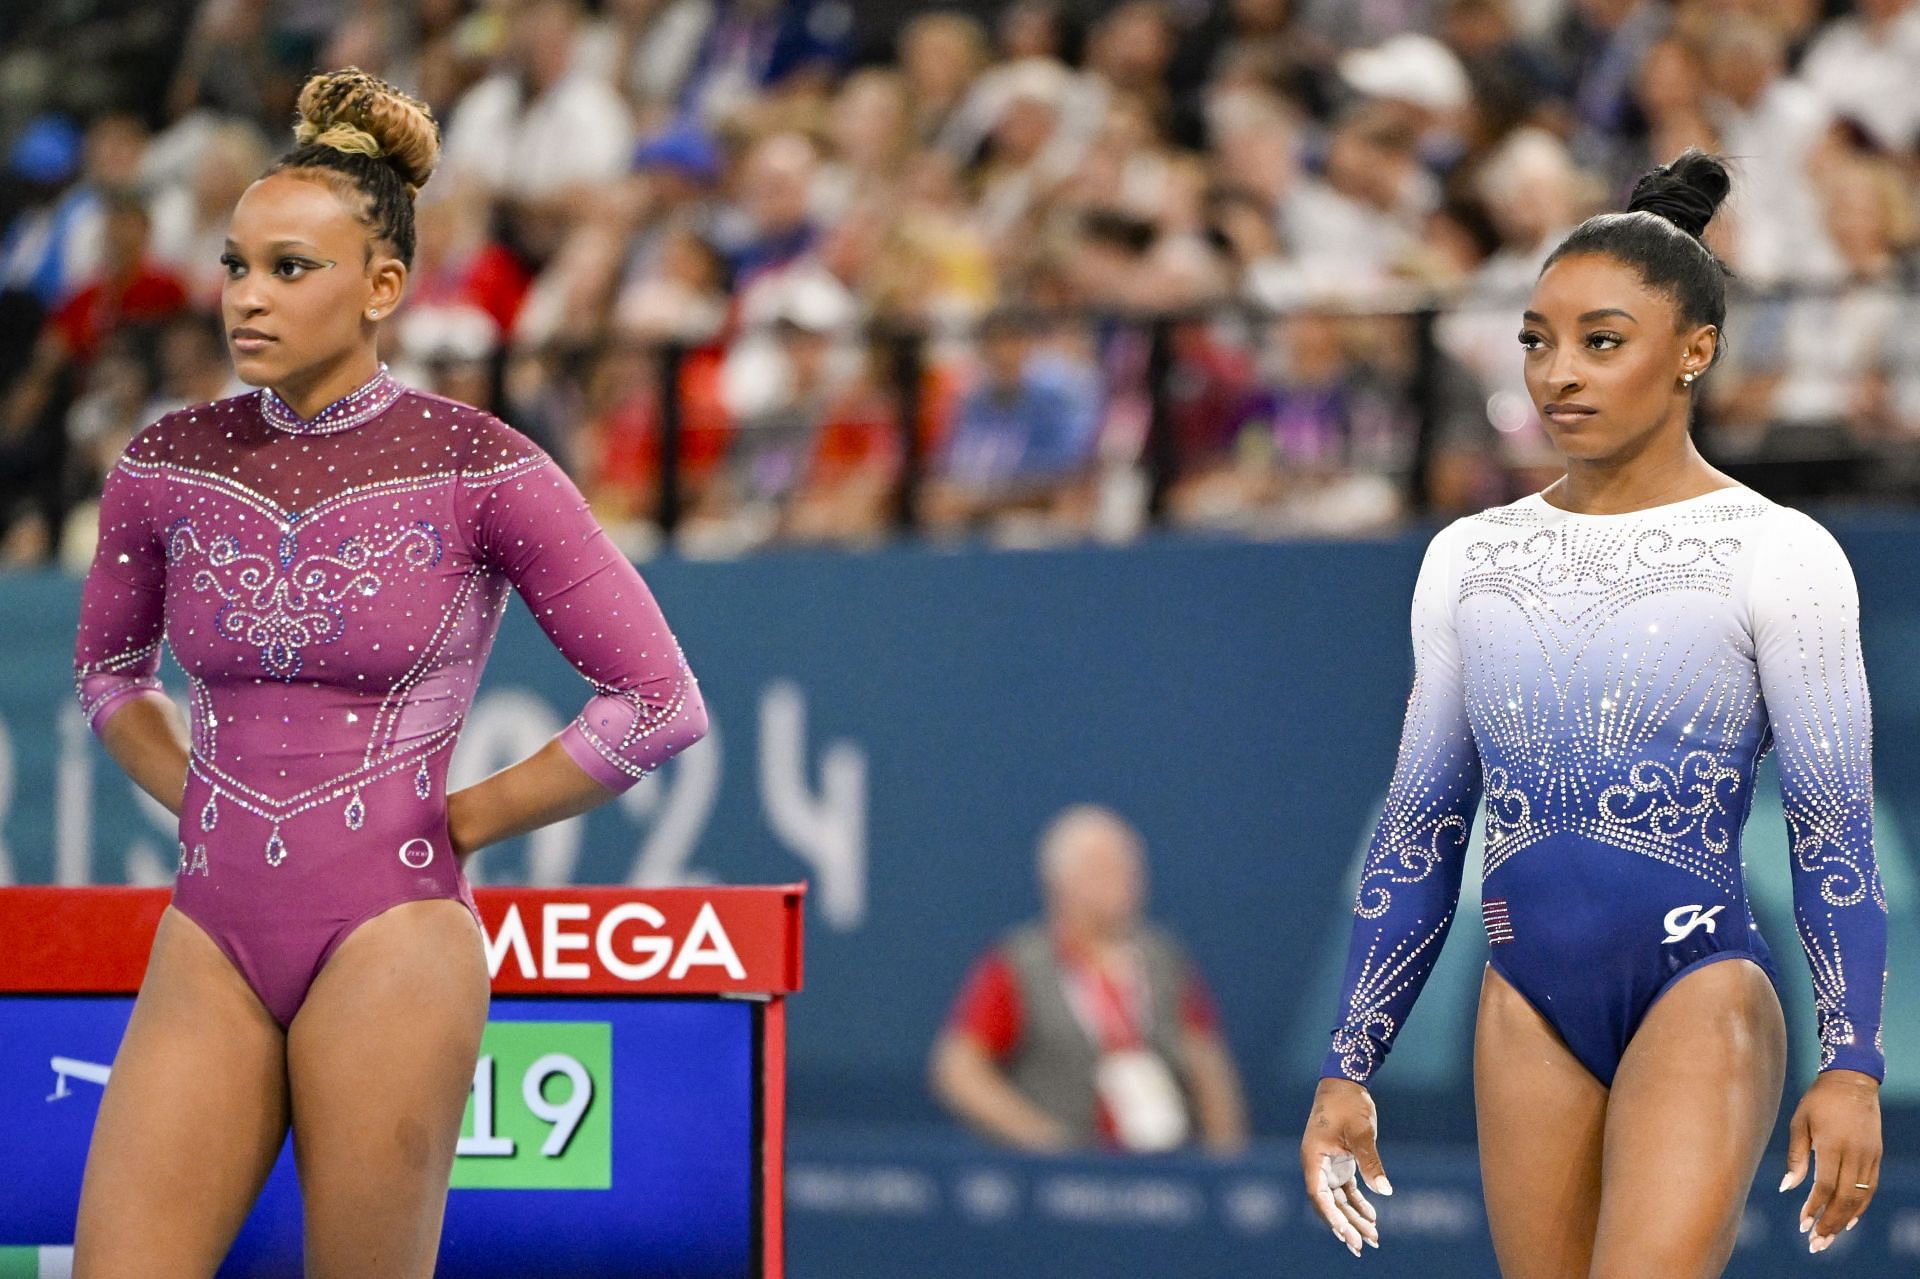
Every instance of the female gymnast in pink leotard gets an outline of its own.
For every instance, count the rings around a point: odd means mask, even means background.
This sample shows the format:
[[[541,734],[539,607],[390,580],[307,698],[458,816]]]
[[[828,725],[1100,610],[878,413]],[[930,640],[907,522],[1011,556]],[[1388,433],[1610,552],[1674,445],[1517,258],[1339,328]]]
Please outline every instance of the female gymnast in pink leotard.
[[[212,1275],[248,1212],[291,1126],[304,1203],[308,1277],[431,1275],[457,1136],[486,1018],[490,989],[481,931],[461,860],[475,849],[596,807],[703,734],[707,720],[695,682],[649,590],[550,456],[488,413],[400,385],[377,359],[377,332],[402,300],[413,248],[413,197],[438,158],[439,132],[426,106],[355,70],[315,76],[301,93],[297,144],[244,193],[232,216],[222,314],[238,374],[260,391],[166,415],[135,436],[104,482],[99,546],[85,584],[75,659],[76,693],[109,754],[178,818],[178,877],[95,1125],[75,1233],[78,1279]],[[533,757],[453,794],[446,791],[447,763],[512,587],[594,691],[584,710]],[[155,675],[163,637],[189,678],[189,722],[182,728]]]

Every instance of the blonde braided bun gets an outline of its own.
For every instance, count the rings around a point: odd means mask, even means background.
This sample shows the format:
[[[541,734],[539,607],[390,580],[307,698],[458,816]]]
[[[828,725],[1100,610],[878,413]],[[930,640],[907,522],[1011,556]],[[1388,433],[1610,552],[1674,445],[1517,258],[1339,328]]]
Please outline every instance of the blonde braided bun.
[[[305,83],[299,96],[295,139],[301,146],[314,145],[383,160],[392,166],[411,194],[416,194],[431,176],[440,154],[440,129],[428,106],[384,81],[351,66],[341,70],[316,74]]]

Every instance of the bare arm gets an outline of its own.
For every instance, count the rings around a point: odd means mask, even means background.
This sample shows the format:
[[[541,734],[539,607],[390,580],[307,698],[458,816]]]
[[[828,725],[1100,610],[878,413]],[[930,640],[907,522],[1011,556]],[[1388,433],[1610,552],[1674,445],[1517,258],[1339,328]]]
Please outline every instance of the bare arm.
[[[104,748],[134,782],[177,817],[183,805],[188,768],[189,740],[187,726],[176,707],[165,695],[148,692],[132,696],[103,721],[100,735]]]
[[[1014,1088],[980,1044],[965,1033],[946,1032],[936,1041],[930,1065],[930,1084],[936,1097],[963,1120],[989,1138],[1017,1148],[1035,1151],[1056,1151],[1068,1148],[1072,1143],[1066,1130]]]
[[[457,857],[463,857],[486,845],[511,838],[591,810],[619,794],[593,778],[575,762],[558,741],[550,741],[533,755],[447,796],[450,845]]]
[[[1203,1141],[1208,1149],[1221,1154],[1235,1153],[1245,1148],[1249,1135],[1243,1094],[1239,1077],[1225,1042],[1217,1034],[1187,1031],[1183,1035],[1183,1047],[1196,1114]]]

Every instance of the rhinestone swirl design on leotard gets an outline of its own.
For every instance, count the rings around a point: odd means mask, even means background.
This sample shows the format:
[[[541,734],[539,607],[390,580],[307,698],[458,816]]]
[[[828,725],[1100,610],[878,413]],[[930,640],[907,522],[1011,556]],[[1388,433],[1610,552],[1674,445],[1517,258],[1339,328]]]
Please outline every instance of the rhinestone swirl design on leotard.
[[[1884,1069],[1879,1028],[1885,981],[1885,892],[1872,851],[1871,719],[1859,643],[1858,602],[1843,553],[1813,521],[1739,487],[1616,517],[1569,515],[1535,497],[1456,522],[1432,543],[1414,595],[1415,674],[1393,779],[1360,872],[1341,1011],[1324,1071],[1365,1082],[1387,1053],[1429,971],[1458,895],[1469,822],[1484,795],[1483,901],[1499,900],[1488,929],[1508,967],[1537,962],[1535,1004],[1599,999],[1579,985],[1582,945],[1603,947],[1620,960],[1610,972],[1663,973],[1710,948],[1766,954],[1747,905],[1740,845],[1760,756],[1776,751],[1792,861],[1796,924],[1813,976],[1823,1068]],[[1669,938],[1668,911],[1703,902],[1724,909],[1723,926]]]
[[[1487,779],[1487,873],[1545,840],[1570,831],[1680,867],[1724,890],[1732,885],[1730,818],[1740,810],[1741,771],[1709,750],[1696,748],[1677,760],[1661,756],[1676,717],[1713,740],[1737,741],[1756,711],[1750,674],[1690,643],[1675,648],[1679,627],[1670,626],[1663,640],[1657,620],[1632,637],[1616,634],[1621,614],[1658,597],[1730,599],[1743,540],[1725,525],[1760,513],[1754,503],[1729,502],[1692,522],[1538,526],[1510,509],[1472,523],[1485,531],[1464,545],[1458,601],[1499,601],[1524,631],[1532,643],[1493,650],[1485,633],[1463,635],[1469,672],[1466,691],[1476,734],[1490,763]]]
[[[258,648],[266,674],[290,682],[301,672],[304,648],[338,641],[344,629],[346,603],[353,598],[369,599],[380,592],[387,567],[423,569],[438,565],[444,548],[439,530],[425,519],[392,533],[348,536],[332,551],[298,555],[298,530],[289,526],[279,539],[275,557],[242,551],[235,535],[217,532],[203,545],[189,517],[180,517],[168,531],[167,552],[170,560],[192,570],[192,587],[216,594],[223,602],[213,622],[222,636]]]
[[[192,803],[180,816],[183,846],[207,852],[188,882],[218,893],[224,867],[308,857],[303,846],[329,858],[431,836],[444,812],[446,766],[504,612],[515,592],[592,690],[580,714],[554,737],[576,764],[608,789],[620,791],[705,732],[699,690],[645,582],[596,522],[584,497],[554,459],[506,423],[468,406],[402,387],[385,371],[305,421],[269,390],[173,412],[138,434],[108,475],[101,501],[101,544],[87,579],[75,656],[75,694],[96,732],[129,693],[155,689],[162,634],[188,676]]]

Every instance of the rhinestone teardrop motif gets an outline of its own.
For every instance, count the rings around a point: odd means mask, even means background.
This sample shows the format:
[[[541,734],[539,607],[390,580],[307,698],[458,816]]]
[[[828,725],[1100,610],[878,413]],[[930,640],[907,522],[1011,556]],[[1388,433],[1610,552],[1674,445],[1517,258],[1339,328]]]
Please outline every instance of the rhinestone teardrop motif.
[[[365,816],[365,809],[360,792],[356,790],[353,795],[352,799],[345,811],[345,821],[348,828],[356,831],[362,828]]]
[[[431,780],[428,770],[426,760],[423,758],[415,775],[414,782],[414,788],[418,797],[424,800],[430,797],[431,791]]]
[[[203,830],[212,830],[215,826],[217,818],[216,796],[211,793],[201,812],[200,817]]]
[[[278,825],[271,833],[265,849],[266,860],[269,864],[276,867],[281,864],[287,853],[286,847],[280,835]]]

